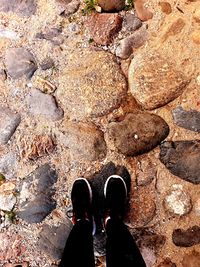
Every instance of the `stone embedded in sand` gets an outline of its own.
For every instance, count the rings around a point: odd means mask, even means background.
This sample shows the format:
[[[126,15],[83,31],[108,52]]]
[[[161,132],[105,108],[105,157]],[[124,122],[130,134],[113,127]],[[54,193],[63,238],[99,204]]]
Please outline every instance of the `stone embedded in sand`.
[[[124,18],[123,23],[123,27],[127,30],[132,32],[138,29],[142,26],[142,23],[140,19],[135,16],[135,15],[131,13],[127,13]]]
[[[34,14],[35,14],[37,5],[36,4],[35,0],[0,0],[0,11],[7,12],[14,12],[20,15],[24,16],[28,16],[28,17]]]
[[[199,267],[200,261],[200,253],[194,250],[192,251],[188,254],[185,254],[182,261],[182,267]]]
[[[28,108],[30,113],[36,116],[39,115],[41,115],[45,117],[54,121],[62,119],[64,115],[63,111],[60,107],[59,108],[55,99],[52,95],[50,95],[43,93],[39,90],[35,89],[31,89],[30,93],[27,95],[26,100]]]
[[[145,4],[146,0],[138,0],[134,1],[134,7],[136,11],[138,18],[142,21],[146,21],[153,18],[153,13],[145,7]]]
[[[144,45],[148,38],[148,34],[146,29],[142,27],[142,28],[135,32],[129,36],[121,40],[119,45],[116,50],[116,56],[117,56],[123,59],[127,59],[134,51],[143,45]]]
[[[184,191],[182,185],[176,184],[174,184],[171,189],[166,196],[163,203],[166,210],[167,211],[174,215],[182,216],[189,213],[191,211],[192,207],[191,199],[188,193]]]
[[[66,115],[72,119],[76,119],[80,120],[89,117],[99,117],[107,114],[119,106],[126,94],[127,86],[125,78],[121,72],[120,66],[117,63],[114,56],[109,53],[102,51],[97,51],[89,49],[82,49],[70,54],[66,63],[66,67],[61,74],[59,78],[59,86],[56,93],[63,105]]]
[[[12,232],[7,229],[6,231],[2,232],[0,232],[0,261],[1,263],[4,261],[16,260],[16,258],[21,257],[24,253],[26,250],[25,241],[24,243],[24,238],[23,238],[15,232]]]
[[[160,159],[163,164],[168,168],[171,173],[179,177],[184,180],[194,184],[199,184],[200,182],[200,142],[199,140],[194,140],[190,141],[183,141],[169,142],[165,142],[159,147],[161,148],[160,155]]]
[[[121,153],[127,156],[135,156],[149,151],[156,147],[163,140],[166,138],[169,132],[169,128],[166,122],[160,117],[156,115],[145,112],[137,112],[128,114],[123,121],[119,122],[111,122],[108,126],[106,132],[108,139],[112,142],[114,147]]]
[[[190,130],[193,131],[200,133],[200,112],[196,110],[191,110],[187,111],[185,110],[180,106],[178,107],[172,111],[173,118],[175,123],[179,126]]]
[[[132,187],[130,195],[130,210],[126,221],[135,227],[143,227],[147,225],[148,223],[152,221],[156,214],[156,210],[155,195],[149,187],[142,187],[136,188],[138,189]]]
[[[11,152],[4,154],[0,157],[0,173],[4,174],[5,175],[7,179],[13,178],[15,176],[15,172],[17,168],[17,155],[15,153]]]
[[[23,139],[21,140],[24,141],[25,147],[23,148],[22,155],[25,159],[34,160],[35,160],[44,156],[46,156],[52,153],[55,149],[55,144],[51,136],[47,135],[37,135],[33,137],[31,141]]]
[[[176,229],[173,231],[172,238],[173,242],[176,246],[183,247],[190,247],[194,245],[200,244],[200,227],[198,226],[194,226],[190,228],[189,228],[186,230],[180,229]]]
[[[122,10],[125,6],[125,0],[114,0],[110,1],[106,0],[98,0],[97,2],[100,7],[105,11],[118,11]]]
[[[19,114],[15,113],[8,108],[3,106],[0,106],[0,145],[4,145],[9,141],[11,137],[14,133],[16,129],[20,123],[21,122],[21,118]]]
[[[62,255],[67,239],[72,228],[72,224],[70,220],[67,220],[66,223],[62,223],[59,225],[55,225],[51,226],[47,224],[44,224],[41,231],[39,235],[39,239],[38,244],[39,249],[52,258],[52,259],[57,260],[61,259]]]
[[[157,175],[157,171],[156,167],[153,163],[150,158],[145,155],[143,156],[137,157],[137,167],[135,173],[136,171],[136,179],[137,185],[142,186],[146,185],[151,183],[156,176]]]
[[[166,258],[165,260],[160,263],[157,267],[176,267],[176,264],[172,262],[169,258]]]
[[[181,95],[184,90],[190,82],[190,78],[186,77],[183,73],[181,68],[177,66],[176,62],[166,56],[163,56],[160,52],[152,51],[147,51],[139,55],[139,54],[134,57],[129,68],[129,82],[130,90],[132,94],[135,98],[143,107],[145,109],[151,110],[162,106],[168,103],[176,98]]]
[[[94,13],[88,18],[87,23],[87,27],[89,31],[91,36],[96,43],[102,45],[106,45],[110,44],[117,33],[118,33],[122,26],[122,22],[123,20],[121,16],[117,14],[113,14],[103,13],[102,14],[98,13]]]
[[[106,144],[104,138],[103,132],[98,129],[94,124],[90,123],[81,123],[83,122],[77,123],[67,122],[63,124],[63,132],[65,136],[64,141],[64,145],[68,147],[70,150],[71,160],[74,162],[81,162],[88,161],[90,162],[95,161],[101,159],[105,157],[107,148],[106,149]]]
[[[6,52],[5,59],[5,63],[7,71],[7,72],[11,78],[16,79],[23,77],[21,76],[25,76],[29,79],[32,77],[37,68],[36,62],[34,57],[27,49],[20,47],[22,48],[9,48]]]
[[[161,40],[163,42],[164,42],[170,37],[178,34],[181,33],[181,32],[185,26],[186,25],[185,21],[181,18],[179,18],[174,21],[173,22],[167,30],[163,36]]]
[[[194,11],[193,18],[194,18],[196,22],[200,22],[200,7],[198,7],[197,9],[196,7],[195,13]]]
[[[80,4],[80,0],[56,0],[56,1],[58,4],[59,14],[62,16],[68,16],[74,14],[79,8]]]
[[[192,32],[191,37],[194,43],[200,45],[200,30],[196,30]]]
[[[194,204],[194,211],[196,215],[196,216],[200,216],[200,198],[198,198],[196,202]]]
[[[45,164],[38,168],[27,177],[23,181],[20,191],[20,201],[18,210],[17,215],[22,219],[29,223],[38,223],[42,221],[56,206],[55,200],[51,199],[54,194],[54,191],[52,187],[57,180],[57,176],[55,170],[50,167],[52,166]]]
[[[162,12],[166,14],[170,14],[172,11],[172,10],[171,6],[169,2],[161,2],[163,1],[159,2],[159,6],[161,7]]]
[[[17,199],[16,200],[16,196],[14,196],[12,192],[1,192],[1,187],[0,190],[0,210],[9,211],[11,211],[14,207],[16,203]]]

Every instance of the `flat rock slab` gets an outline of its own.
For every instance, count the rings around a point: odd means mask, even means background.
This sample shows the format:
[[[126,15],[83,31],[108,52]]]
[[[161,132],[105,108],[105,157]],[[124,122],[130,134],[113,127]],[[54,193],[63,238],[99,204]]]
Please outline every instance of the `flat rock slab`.
[[[189,228],[186,230],[180,229],[176,229],[173,231],[172,238],[173,242],[176,246],[183,247],[190,247],[195,245],[200,244],[200,227],[198,226],[194,226],[190,228]]]
[[[20,199],[19,208],[16,214],[22,219],[29,223],[38,223],[42,221],[56,206],[56,204],[52,197],[54,195],[54,191],[52,187],[57,180],[57,176],[55,170],[52,169],[50,165],[46,164],[37,169],[27,177],[23,181],[20,191]]]
[[[63,132],[65,136],[64,141],[63,139],[65,146],[66,146],[70,149],[70,153],[72,161],[75,162],[81,162],[88,161],[90,162],[104,158],[106,154],[107,149],[105,141],[103,132],[98,129],[94,124],[90,123],[82,123],[80,122],[78,123],[67,122],[63,124]]]
[[[102,51],[98,51],[87,49],[82,49],[70,54],[68,59],[67,66],[63,71],[63,72],[60,76],[59,87],[56,92],[63,105],[65,113],[71,118],[80,120],[89,117],[99,117],[107,114],[119,106],[127,91],[127,86],[125,78],[121,72],[120,66],[116,62],[114,56],[109,53]]]
[[[15,113],[8,108],[6,107],[0,106],[0,141],[0,145],[5,145],[10,139],[14,133],[16,129],[20,123],[21,122],[21,118],[19,114]]]
[[[0,0],[0,11],[7,12],[14,12],[20,15],[25,16],[29,16],[35,14],[36,10],[36,4],[35,0]]]
[[[136,113],[131,113],[126,116],[123,121],[119,122],[111,122],[108,126],[107,131],[106,129],[106,134],[109,140],[113,143],[115,148],[121,153],[127,156],[135,156],[149,151],[156,147],[159,143],[166,138],[169,132],[169,128],[166,122],[160,117],[156,115],[145,112],[134,112]]]
[[[63,110],[59,107],[58,106],[55,98],[51,95],[46,94],[37,89],[32,89],[28,95],[27,94],[26,100],[28,107],[30,113],[36,116],[39,115],[41,115],[53,121],[55,121],[59,120],[63,118],[64,114]]]
[[[16,79],[20,78],[23,76],[24,76],[29,79],[32,77],[37,68],[36,62],[34,56],[26,49],[22,47],[20,48],[8,48],[10,49],[6,50],[5,59],[5,63],[7,71],[7,72],[11,78]]]
[[[62,255],[67,239],[72,228],[72,224],[70,220],[66,220],[68,221],[66,223],[62,223],[58,226],[51,226],[47,224],[44,224],[41,231],[39,235],[39,239],[38,244],[39,249],[52,258],[52,259],[57,260],[61,259]]]
[[[184,180],[194,184],[199,184],[200,182],[200,142],[199,140],[194,140],[190,141],[184,141],[168,142],[164,142],[160,147],[160,159],[163,164],[168,168],[171,173],[179,177]]]
[[[136,55],[133,59],[130,65],[129,70],[129,82],[130,90],[132,94],[136,99],[143,107],[144,109],[151,110],[163,106],[176,98],[181,95],[184,90],[190,82],[190,78],[186,77],[183,73],[180,67],[174,62],[166,56],[158,52],[150,51],[147,50],[143,53]]]
[[[191,110],[187,111],[183,109],[183,108],[179,106],[180,107],[178,107],[172,111],[173,119],[174,121],[177,125],[186,129],[200,133],[200,112],[196,110]]]
[[[113,39],[115,36],[120,30],[122,26],[122,22],[123,20],[121,16],[115,13],[110,14],[106,13],[95,13],[90,16],[86,24],[91,36],[96,43],[100,45],[107,45],[111,43],[112,43]]]

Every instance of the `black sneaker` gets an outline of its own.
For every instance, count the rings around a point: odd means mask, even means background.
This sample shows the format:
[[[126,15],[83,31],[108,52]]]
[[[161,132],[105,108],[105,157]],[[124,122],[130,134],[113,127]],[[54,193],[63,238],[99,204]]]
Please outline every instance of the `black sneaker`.
[[[124,215],[125,215],[127,198],[128,192],[126,184],[124,180],[121,176],[117,175],[111,175],[106,181],[105,185],[104,186],[104,193],[106,209],[105,222],[105,226],[109,218],[122,219],[123,219]]]
[[[92,222],[91,206],[92,204],[92,190],[90,185],[88,181],[84,178],[77,178],[73,184],[71,193],[72,209],[73,214],[72,216],[72,220],[73,224],[76,224],[76,222],[83,219],[83,220],[87,220]]]

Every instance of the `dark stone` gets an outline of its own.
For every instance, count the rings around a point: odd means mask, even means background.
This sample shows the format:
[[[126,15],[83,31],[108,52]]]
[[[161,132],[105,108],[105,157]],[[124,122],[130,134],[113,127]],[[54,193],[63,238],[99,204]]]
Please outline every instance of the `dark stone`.
[[[200,163],[200,140],[194,140],[190,141],[184,141],[168,142],[164,142],[160,147],[160,159],[163,164],[168,168],[171,173],[179,177],[184,180],[194,184],[199,184],[200,182],[200,167],[199,169]]]
[[[190,228],[189,228],[186,230],[180,229],[176,229],[173,231],[172,238],[173,242],[176,246],[183,247],[190,247],[194,245],[200,244],[200,227],[198,226],[194,226]]]
[[[12,78],[15,79],[21,78],[21,77],[25,75],[29,80],[33,75],[37,68],[36,62],[33,56],[27,49],[23,48],[11,48],[6,51],[5,59],[5,63],[7,70],[8,75]]]
[[[0,13],[1,11],[6,12],[14,12],[20,15],[25,16],[29,16],[35,14],[37,5],[36,6],[35,0],[0,0]]]
[[[200,112],[195,110],[193,110],[185,111],[182,107],[178,107],[172,111],[173,117],[174,120],[177,125],[186,129],[200,133]]]
[[[21,119],[20,115],[15,113],[8,108],[3,106],[0,106],[0,145],[4,145],[9,141],[11,137],[14,133],[21,121]]]
[[[144,229],[140,234],[140,236],[137,242],[140,248],[141,247],[146,247],[154,251],[155,251],[156,254],[158,254],[160,250],[161,250],[164,245],[166,241],[166,237],[150,231]]]
[[[61,259],[62,254],[68,237],[70,232],[72,228],[72,223],[68,219],[66,223],[62,223],[58,226],[51,226],[47,224],[44,224],[41,231],[39,235],[38,247],[53,259],[57,260]]]
[[[118,151],[127,156],[135,156],[149,151],[156,147],[163,140],[166,138],[169,132],[169,128],[166,122],[160,117],[156,115],[145,112],[139,112],[127,114],[123,121],[119,122],[111,122],[108,126],[107,131],[107,135],[109,139],[114,145]]]
[[[19,208],[16,214],[22,219],[29,223],[38,223],[42,221],[56,206],[56,204],[52,197],[55,191],[52,188],[54,184],[57,180],[57,176],[55,170],[52,169],[50,165],[46,164],[37,169],[27,177],[23,181],[20,192],[20,199]]]

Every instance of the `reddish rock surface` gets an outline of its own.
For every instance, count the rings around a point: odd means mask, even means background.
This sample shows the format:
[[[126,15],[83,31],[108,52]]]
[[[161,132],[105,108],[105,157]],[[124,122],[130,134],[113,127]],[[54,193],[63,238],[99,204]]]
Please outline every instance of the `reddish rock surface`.
[[[111,43],[115,35],[118,33],[122,26],[122,18],[120,15],[116,14],[112,14],[102,13],[103,14],[94,13],[87,21],[87,26],[92,38],[93,38],[96,43],[102,45],[107,45]]]

